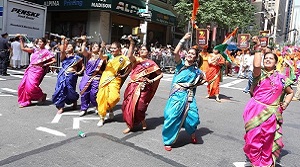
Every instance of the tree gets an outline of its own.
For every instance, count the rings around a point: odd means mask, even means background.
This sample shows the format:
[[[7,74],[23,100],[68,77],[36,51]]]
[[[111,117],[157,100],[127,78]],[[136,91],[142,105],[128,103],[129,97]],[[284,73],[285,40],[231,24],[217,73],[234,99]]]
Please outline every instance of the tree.
[[[198,10],[197,19],[196,18],[197,25],[215,23],[220,27],[231,29],[238,27],[241,29],[246,28],[252,23],[253,23],[255,10],[254,6],[249,3],[248,0],[199,0],[200,6]],[[181,0],[175,4],[174,9],[180,17],[179,26],[182,27],[188,24],[188,22],[190,19],[193,6],[193,2],[189,0]]]

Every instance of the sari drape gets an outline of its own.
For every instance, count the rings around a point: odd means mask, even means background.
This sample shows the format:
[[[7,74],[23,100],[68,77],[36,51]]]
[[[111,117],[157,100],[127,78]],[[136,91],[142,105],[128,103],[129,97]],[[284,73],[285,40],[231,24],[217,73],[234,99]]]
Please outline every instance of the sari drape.
[[[96,99],[98,108],[98,113],[101,118],[103,118],[106,116],[106,112],[116,106],[120,99],[120,91],[121,83],[122,79],[118,76],[121,72],[121,71],[126,70],[126,69],[130,63],[129,58],[123,55],[121,55],[115,57],[108,61],[107,65],[103,73],[102,74],[100,81],[99,88]]]
[[[176,66],[176,70],[173,78],[171,92],[164,111],[164,122],[162,131],[163,141],[165,145],[169,145],[173,144],[176,140],[178,135],[181,128],[184,127],[188,134],[192,134],[196,131],[198,123],[200,125],[198,110],[195,98],[193,97],[195,96],[197,83],[202,79],[204,75],[202,71],[198,67],[194,65],[188,67],[184,66],[184,62],[182,59],[182,62]]]
[[[145,61],[138,62],[133,68],[131,72],[130,79],[131,79],[126,88],[124,94],[124,100],[122,106],[123,118],[129,128],[132,129],[134,125],[138,124],[145,119],[145,114],[149,104],[153,97],[157,89],[160,79],[151,84],[145,84],[146,78],[150,80],[157,76],[156,71],[161,70],[158,66],[154,61],[150,60],[143,60]]]
[[[18,101],[19,105],[25,107],[25,106],[29,106],[31,103],[31,101],[36,101],[41,99],[44,95],[41,88],[39,87],[43,79],[46,74],[46,71],[47,67],[42,67],[38,64],[43,64],[45,63],[54,57],[47,49],[43,49],[39,50],[34,50],[34,52],[31,56],[31,60],[30,64],[26,70],[25,69],[24,75],[18,87]]]
[[[206,79],[208,83],[207,87],[208,93],[208,94],[210,97],[216,95],[220,93],[220,87],[219,87],[222,75],[222,66],[219,65],[224,64],[225,60],[225,59],[221,57],[219,61],[216,65],[214,64],[209,64],[209,65],[208,69],[205,74],[206,74]]]
[[[76,91],[76,87],[78,76],[75,72],[67,72],[68,68],[77,65],[82,59],[80,56],[76,55],[73,56],[65,58],[62,62],[62,68],[59,72],[57,77],[57,81],[54,93],[52,96],[52,101],[56,106],[58,108],[62,108],[67,104],[71,104],[77,101],[79,97],[79,95]]]
[[[292,82],[290,79],[276,71],[271,75],[268,74],[262,69],[261,76],[255,77],[252,88],[253,92],[253,97],[249,101],[246,106],[244,111],[243,118],[245,123],[245,127],[246,133],[244,137],[245,140],[244,151],[247,156],[251,161],[252,165],[257,166],[268,166],[273,164],[275,159],[279,156],[280,152],[283,147],[282,136],[282,130],[281,126],[283,122],[282,115],[282,108],[279,106],[285,96],[284,89],[292,84]]]
[[[80,91],[81,95],[81,111],[85,111],[88,109],[90,102],[93,106],[97,106],[96,98],[98,90],[100,78],[101,76],[98,72],[102,66],[103,64],[103,60],[102,60],[99,58],[95,60],[89,60],[86,65],[86,69],[79,86]],[[95,73],[95,70],[97,74],[93,74]]]

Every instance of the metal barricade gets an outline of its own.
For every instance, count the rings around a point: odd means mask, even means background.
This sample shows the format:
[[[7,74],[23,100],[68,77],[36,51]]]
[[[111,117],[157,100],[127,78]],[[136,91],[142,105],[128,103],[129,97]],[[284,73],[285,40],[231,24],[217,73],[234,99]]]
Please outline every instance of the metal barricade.
[[[175,67],[176,65],[174,57],[170,55],[163,55],[162,58],[162,60],[160,64],[161,69],[166,72],[171,73],[173,74],[175,71]]]

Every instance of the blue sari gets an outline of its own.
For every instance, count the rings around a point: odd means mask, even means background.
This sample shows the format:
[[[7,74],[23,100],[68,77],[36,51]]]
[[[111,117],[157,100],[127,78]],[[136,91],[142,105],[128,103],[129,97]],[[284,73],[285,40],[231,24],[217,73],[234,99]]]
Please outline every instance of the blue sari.
[[[67,68],[74,66],[83,59],[80,56],[76,55],[73,56],[65,58],[66,59],[62,61],[62,68],[59,72],[57,78],[57,83],[56,85],[54,94],[52,96],[52,101],[56,106],[58,108],[62,108],[65,106],[65,102],[67,104],[71,104],[75,102],[79,99],[79,95],[76,91],[76,87],[78,76],[75,72],[67,72]]]
[[[172,82],[172,86],[168,101],[164,110],[164,123],[162,131],[163,141],[165,145],[169,145],[174,144],[176,140],[178,135],[181,128],[184,127],[187,133],[191,134],[195,133],[198,124],[200,124],[198,110],[195,98],[194,98],[196,91],[197,84],[202,80],[204,75],[202,71],[195,65],[189,66],[184,66],[184,62],[183,59],[181,63],[177,64],[174,77]]]

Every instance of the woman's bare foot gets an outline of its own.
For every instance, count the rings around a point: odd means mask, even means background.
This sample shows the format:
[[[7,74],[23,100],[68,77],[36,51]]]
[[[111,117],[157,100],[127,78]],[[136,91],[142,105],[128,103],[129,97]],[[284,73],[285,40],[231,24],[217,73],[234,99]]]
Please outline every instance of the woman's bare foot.
[[[77,101],[73,103],[72,109],[75,109],[73,110],[77,109]]]
[[[59,108],[61,109],[58,109],[57,114],[62,114],[63,112],[63,108]]]
[[[195,134],[194,132],[191,136],[191,141],[193,144],[197,144],[197,139]]]
[[[145,120],[141,121],[142,125],[142,129],[145,130],[147,129],[147,125]]]
[[[123,130],[123,134],[126,134],[130,132],[130,128],[127,128]]]

